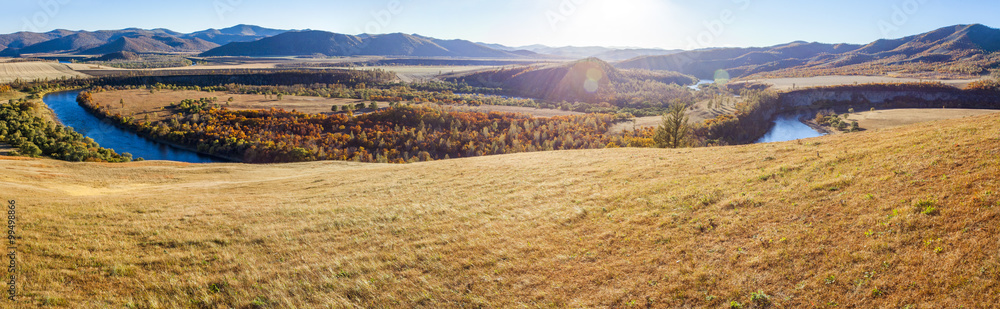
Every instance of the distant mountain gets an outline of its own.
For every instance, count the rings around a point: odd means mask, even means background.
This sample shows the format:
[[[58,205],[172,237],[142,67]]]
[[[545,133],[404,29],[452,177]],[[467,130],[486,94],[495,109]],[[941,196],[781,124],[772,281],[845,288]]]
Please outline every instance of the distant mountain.
[[[117,52],[104,55],[100,57],[88,59],[88,61],[114,61],[118,60],[131,61],[139,61],[143,59],[135,53],[126,51]]]
[[[122,37],[109,43],[94,48],[81,51],[80,54],[85,54],[100,55],[118,52],[147,53],[154,52],[197,52],[216,47],[219,45],[199,39],[186,39],[170,36],[133,36],[131,37]]]
[[[205,52],[201,56],[296,56],[307,55],[344,56],[367,55],[394,56],[432,57],[506,58],[522,58],[521,54],[500,50],[463,40],[443,40],[427,37],[399,33],[376,35],[350,35],[311,30],[312,31],[293,31],[252,42],[234,42]]]
[[[28,46],[65,36],[61,33],[57,32],[44,33],[22,32],[18,32],[12,34],[0,35],[0,50],[11,48],[19,49]]]
[[[926,33],[892,40],[879,40],[865,45],[808,43],[798,42],[762,48],[733,48],[690,51],[671,55],[639,57],[618,63],[616,67],[676,71],[709,79],[717,70],[724,69],[733,77],[760,76],[849,75],[880,75],[890,72],[903,72],[909,74],[947,74],[962,76],[984,74],[988,68],[1000,67],[1000,30],[977,24],[946,27]]]
[[[252,41],[286,32],[286,30],[279,30],[247,25],[240,25],[219,30],[212,29],[186,34],[166,29],[145,29],[131,28],[119,30],[84,31],[56,30],[44,33],[20,32],[12,34],[0,35],[0,56],[17,56],[23,54],[51,53],[88,54],[107,54],[121,51],[138,52],[203,52],[221,45],[236,42]]]
[[[517,47],[512,47],[499,44],[479,43],[478,44],[495,49],[507,51],[516,51],[520,50],[533,52],[542,55],[546,55],[569,59],[598,58],[605,61],[619,61],[642,56],[665,55],[682,52],[682,50],[649,49],[627,48],[599,47],[600,46],[580,47],[569,46],[565,47],[551,47],[543,45],[533,45]]]
[[[591,56],[593,57],[601,59],[605,61],[620,61],[645,56],[653,56],[668,55],[683,52],[683,50],[646,49],[615,49],[617,50],[612,50]]]
[[[233,27],[222,29],[210,29],[189,34],[187,38],[197,38],[220,45],[223,45],[234,42],[248,42],[253,41],[287,32],[287,30],[281,30],[265,28],[257,26],[241,24]]]

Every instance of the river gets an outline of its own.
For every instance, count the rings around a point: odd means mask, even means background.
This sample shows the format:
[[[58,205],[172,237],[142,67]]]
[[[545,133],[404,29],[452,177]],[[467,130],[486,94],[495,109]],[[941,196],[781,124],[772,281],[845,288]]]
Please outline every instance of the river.
[[[206,163],[229,162],[224,160],[149,140],[130,131],[123,129],[101,120],[84,109],[75,101],[81,90],[47,94],[42,99],[54,112],[63,125],[74,128],[76,132],[91,138],[105,148],[113,149],[119,153],[131,153],[134,158],[142,158],[146,160],[162,160],[195,163]]]
[[[800,121],[801,115],[795,114],[782,114],[776,118],[774,127],[764,136],[755,143],[766,143],[790,141],[795,140],[823,136],[824,134],[819,132]]]

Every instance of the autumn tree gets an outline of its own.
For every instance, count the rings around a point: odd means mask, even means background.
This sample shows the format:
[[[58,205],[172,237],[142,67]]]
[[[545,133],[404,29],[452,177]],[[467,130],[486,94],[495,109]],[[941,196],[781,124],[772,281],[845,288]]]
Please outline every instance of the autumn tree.
[[[690,128],[687,115],[685,114],[686,104],[680,103],[673,103],[670,107],[667,113],[663,115],[663,119],[661,124],[656,130],[654,138],[657,147],[664,148],[678,148],[686,146]]]

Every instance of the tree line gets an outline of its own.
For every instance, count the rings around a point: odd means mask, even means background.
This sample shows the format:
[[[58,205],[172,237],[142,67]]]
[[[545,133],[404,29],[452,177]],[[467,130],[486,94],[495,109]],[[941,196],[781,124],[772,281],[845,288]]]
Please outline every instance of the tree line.
[[[7,103],[0,105],[0,139],[17,149],[19,154],[32,157],[47,156],[57,159],[78,162],[128,162],[132,160],[132,156],[128,153],[118,154],[113,150],[100,147],[97,143],[75,131],[71,128],[60,125],[37,116],[35,103],[23,100],[12,100]]]
[[[346,114],[321,115],[279,110],[232,111],[214,104],[203,104],[211,99],[194,100],[176,105],[179,110],[167,120],[152,122],[110,112],[95,101],[89,92],[83,92],[77,99],[81,105],[99,115],[148,137],[195,148],[204,153],[238,159],[250,163],[269,163],[323,160],[348,160],[362,162],[398,163],[549,150],[584,149],[641,145],[646,137],[636,134],[610,135],[607,130],[618,120],[614,115],[597,114],[535,118],[523,114],[462,112],[424,106],[399,105],[356,117]]]

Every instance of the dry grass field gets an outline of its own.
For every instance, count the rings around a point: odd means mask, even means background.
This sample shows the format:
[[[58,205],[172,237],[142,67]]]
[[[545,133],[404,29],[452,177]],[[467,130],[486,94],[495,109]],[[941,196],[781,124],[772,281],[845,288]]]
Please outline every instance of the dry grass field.
[[[151,120],[161,120],[169,115],[169,111],[161,111],[160,107],[166,107],[173,103],[178,103],[185,99],[196,99],[217,97],[220,105],[224,105],[230,96],[235,99],[227,108],[234,110],[251,110],[277,108],[308,113],[330,113],[333,106],[354,105],[361,103],[369,103],[369,101],[352,99],[328,98],[305,96],[283,96],[281,101],[272,96],[269,100],[262,95],[254,95],[232,94],[221,92],[210,92],[189,90],[177,91],[163,90],[151,94],[148,90],[123,90],[94,93],[94,98],[104,106],[108,106],[113,113],[117,112],[124,115],[133,114],[142,117],[148,114]],[[124,109],[120,103],[123,99],[125,103]],[[382,102],[381,106],[388,106],[387,102]]]
[[[709,100],[705,100],[697,102],[688,109],[686,113],[689,119],[690,123],[698,123],[706,120],[711,119],[723,114],[733,114],[736,110],[735,105],[743,101],[737,97],[729,97],[727,101],[719,102],[720,106],[713,106],[709,108]],[[633,121],[620,123],[612,127],[609,131],[618,133],[637,129],[659,126],[662,122],[662,116],[648,116],[646,117],[636,117]]]
[[[616,149],[531,153],[397,165],[320,162],[281,165],[197,164],[142,162],[123,164],[69,163],[42,159],[0,158],[0,184],[5,200],[16,200],[18,213],[18,283],[24,307],[91,308],[117,307],[136,308],[642,308],[726,307],[738,303],[745,308],[960,308],[995,307],[1000,295],[1000,115],[990,115],[782,143],[702,149]]]
[[[501,66],[371,66],[369,67],[352,67],[349,69],[362,70],[367,70],[380,69],[395,72],[402,82],[413,82],[425,80],[435,80],[437,76],[444,74],[461,73],[496,68]]]
[[[169,116],[169,111],[161,111],[160,108],[187,99],[197,99],[209,97],[218,97],[220,105],[224,105],[230,96],[235,100],[227,108],[235,110],[250,110],[278,108],[316,114],[321,113],[331,113],[331,106],[355,105],[359,103],[367,103],[371,101],[352,99],[325,98],[306,96],[283,96],[282,100],[268,99],[261,95],[247,95],[187,90],[183,91],[160,91],[150,94],[148,90],[124,90],[95,93],[94,98],[104,106],[108,106],[113,113],[117,112],[125,115],[134,114],[141,118],[148,114],[151,120],[161,120]],[[494,111],[529,114],[535,117],[547,117],[569,115],[580,115],[584,113],[549,109],[542,109],[522,107],[483,105],[481,106],[455,106],[454,110],[463,111],[488,112]],[[389,106],[389,102],[378,102],[383,107]],[[120,103],[122,99],[125,103],[124,109]]]
[[[922,122],[960,118],[971,117],[995,113],[1000,112],[1000,110],[962,109],[893,109],[889,110],[880,110],[849,114],[847,121],[858,121],[861,128],[870,130],[901,126]]]
[[[18,79],[30,81],[34,80],[53,79],[57,79],[63,77],[87,77],[88,75],[74,71],[66,65],[53,62],[0,62],[0,83],[9,83]]]
[[[886,76],[817,76],[819,77],[793,78],[755,79],[746,82],[759,82],[774,85],[772,89],[781,90],[788,90],[813,87],[844,85],[856,84],[879,83],[911,83],[931,81],[932,82],[939,82],[959,88],[962,88],[979,79],[928,79],[906,78]]]
[[[451,106],[454,110],[459,111],[480,112],[482,113],[497,112],[527,114],[534,117],[545,118],[556,116],[564,116],[583,115],[586,113],[582,113],[573,111],[566,111],[558,109],[545,109],[526,107],[489,105],[469,106],[461,105],[463,106]]]

